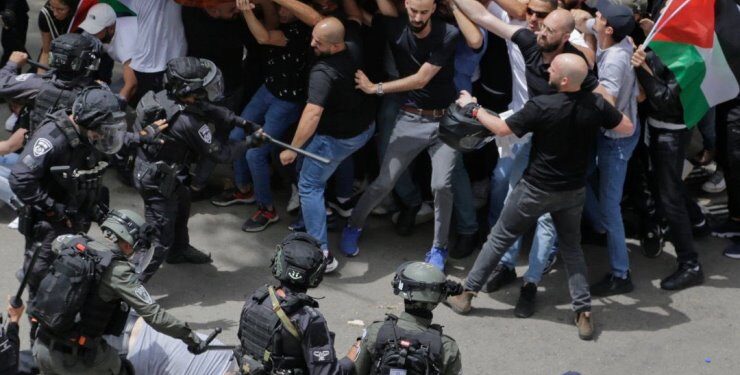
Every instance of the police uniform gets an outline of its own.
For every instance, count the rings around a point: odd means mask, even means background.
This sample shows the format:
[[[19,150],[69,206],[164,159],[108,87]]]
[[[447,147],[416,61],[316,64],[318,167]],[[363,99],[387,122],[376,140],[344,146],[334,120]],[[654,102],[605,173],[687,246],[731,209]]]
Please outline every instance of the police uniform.
[[[108,89],[107,85],[101,84],[89,78],[83,77],[70,81],[65,81],[58,78],[51,72],[41,75],[31,73],[17,74],[19,67],[16,63],[9,61],[0,71],[0,97],[20,101],[33,106],[29,113],[30,121],[30,135],[36,130],[45,119],[45,115],[60,109],[67,109],[71,107],[77,95],[86,87],[98,87]]]
[[[133,128],[138,131],[158,117],[150,117],[150,112],[161,110],[165,112],[159,118],[166,117],[170,126],[159,136],[165,143],[145,145],[138,148],[134,168],[134,184],[144,200],[146,221],[158,230],[160,234],[153,261],[143,275],[147,279],[153,275],[166,257],[178,256],[177,252],[185,251],[189,246],[188,222],[190,214],[190,192],[186,182],[189,178],[189,165],[203,158],[209,158],[219,163],[226,163],[243,156],[248,146],[247,141],[223,145],[213,138],[208,122],[215,121],[229,121],[238,122],[238,117],[229,111],[222,112],[210,111],[206,114],[196,105],[188,105],[176,101],[168,95],[166,91],[149,92],[142,98],[137,107],[137,118]]]
[[[81,138],[64,109],[51,114],[32,137],[19,158],[19,162],[12,167],[9,182],[11,188],[21,202],[25,205],[18,228],[26,237],[26,262],[30,260],[33,250],[31,245],[36,242],[41,243],[41,249],[29,280],[29,289],[32,295],[54,258],[51,248],[52,240],[61,235],[87,231],[98,207],[98,202],[106,194],[102,188],[102,174],[106,164],[100,160],[99,153],[85,140]],[[67,173],[52,172],[52,167],[70,166]],[[77,171],[77,177],[73,177],[72,171]],[[67,226],[67,218],[72,225]]]
[[[121,367],[121,361],[117,352],[102,339],[103,334],[120,334],[124,327],[127,310],[121,310],[122,302],[133,309],[151,326],[159,332],[184,341],[188,339],[192,332],[188,326],[167,312],[153,299],[139,280],[131,263],[116,249],[111,249],[99,242],[93,241],[84,235],[65,237],[65,246],[83,246],[97,251],[102,254],[107,252],[112,259],[101,275],[99,282],[91,291],[92,298],[88,298],[84,312],[85,332],[89,332],[85,337],[85,345],[79,346],[80,340],[64,340],[52,334],[41,327],[33,350],[34,357],[42,373],[57,374],[118,374]],[[118,316],[122,311],[124,316]]]
[[[375,365],[378,358],[377,347],[379,333],[386,322],[385,321],[375,322],[368,327],[361,341],[361,345],[359,354],[355,362],[356,372],[359,375],[373,374],[372,370]],[[441,363],[439,375],[462,375],[462,364],[461,355],[457,344],[453,338],[443,334],[441,336]],[[403,312],[398,316],[397,323],[398,328],[407,331],[419,333],[427,331],[432,325],[431,320]]]
[[[303,293],[295,293],[284,287],[285,297],[275,294],[281,310],[290,323],[284,323],[276,313],[268,286],[264,286],[248,297],[242,312],[238,336],[242,344],[242,348],[248,353],[253,351],[252,357],[259,361],[267,362],[265,369],[269,374],[308,375],[353,374],[353,362],[346,357],[338,360],[333,346],[333,337],[322,314],[317,310],[318,304],[315,300]],[[266,353],[254,353],[262,350],[267,347]],[[281,326],[278,330],[274,329],[277,325]]]
[[[19,327],[18,323],[10,322],[3,328],[0,317],[0,375],[14,375],[18,372],[20,343],[19,334]]]

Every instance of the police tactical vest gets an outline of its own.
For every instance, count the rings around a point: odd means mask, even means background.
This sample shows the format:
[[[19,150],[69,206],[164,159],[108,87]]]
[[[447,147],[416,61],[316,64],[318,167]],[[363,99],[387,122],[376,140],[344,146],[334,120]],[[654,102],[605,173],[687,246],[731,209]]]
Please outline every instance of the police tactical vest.
[[[30,126],[29,133],[33,134],[43,121],[46,115],[55,112],[60,109],[71,109],[77,94],[82,90],[83,86],[71,85],[52,78],[45,82],[37,95],[30,114]]]
[[[289,374],[291,370],[295,373],[306,370],[300,338],[293,336],[281,321],[272,306],[267,287],[261,287],[251,298],[254,304],[242,311],[239,328],[239,336],[244,353],[263,364],[266,371],[274,373],[282,370]],[[288,295],[288,300],[292,297]]]
[[[62,339],[74,339],[85,338],[80,344],[89,339],[96,339],[105,334],[120,334],[128,311],[121,308],[120,300],[106,302],[101,299],[98,292],[99,285],[102,275],[114,260],[126,260],[123,255],[112,252],[103,245],[94,241],[85,235],[68,235],[58,237],[53,244],[54,250],[59,254],[40,284],[29,314],[37,319],[45,331]]]
[[[165,140],[165,144],[151,144],[141,145],[141,149],[144,153],[149,161],[162,160],[170,162],[185,163],[187,158],[187,149],[180,144],[168,134],[178,117],[186,108],[186,106],[179,104],[169,97],[166,91],[155,92],[149,90],[140,100],[136,110],[137,117],[134,126],[135,131],[140,131],[155,121],[163,119],[167,120],[169,127],[157,136]]]
[[[434,324],[422,332],[405,330],[397,325],[398,317],[389,314],[378,333],[374,349],[375,357],[371,375],[393,375],[397,374],[412,375],[431,375],[440,374],[442,365],[442,330],[440,326]]]

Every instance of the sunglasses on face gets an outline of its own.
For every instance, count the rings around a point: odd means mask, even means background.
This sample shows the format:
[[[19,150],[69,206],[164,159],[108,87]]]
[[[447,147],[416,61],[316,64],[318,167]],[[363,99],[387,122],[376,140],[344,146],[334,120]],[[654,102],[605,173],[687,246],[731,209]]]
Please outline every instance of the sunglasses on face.
[[[529,16],[536,15],[537,18],[543,19],[548,16],[550,12],[546,12],[536,11],[531,8],[527,7],[527,9],[526,11]]]

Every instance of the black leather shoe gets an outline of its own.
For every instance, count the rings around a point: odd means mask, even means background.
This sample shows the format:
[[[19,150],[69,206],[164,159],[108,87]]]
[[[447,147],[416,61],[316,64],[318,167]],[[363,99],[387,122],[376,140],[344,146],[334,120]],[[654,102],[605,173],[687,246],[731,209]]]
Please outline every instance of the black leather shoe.
[[[406,207],[402,208],[399,214],[397,223],[395,227],[396,233],[402,236],[408,236],[412,234],[414,230],[416,216],[421,208],[421,204],[420,206]]]
[[[478,243],[478,236],[477,232],[472,234],[459,234],[455,245],[449,253],[449,257],[456,259],[461,259],[466,257],[472,254],[475,250]]]
[[[648,258],[656,258],[663,252],[664,239],[662,231],[660,225],[655,225],[655,226],[644,231],[641,237],[641,250],[644,256]]]
[[[691,262],[687,263],[680,263],[677,271],[672,274],[661,281],[660,287],[665,290],[681,290],[693,286],[702,284],[704,280],[703,272],[701,266],[698,262]]]
[[[625,279],[614,276],[612,273],[608,273],[601,281],[590,286],[590,292],[592,296],[603,297],[628,293],[634,290],[634,285],[632,284],[630,274],[628,273]]]
[[[514,311],[515,316],[519,318],[529,318],[534,314],[535,310],[535,303],[537,290],[537,286],[532,283],[526,283],[520,290],[520,295],[516,305]]]
[[[481,291],[485,293],[491,293],[496,291],[500,289],[500,288],[513,282],[517,279],[516,271],[514,269],[510,269],[504,265],[500,263],[496,267],[489,278],[485,285],[482,287]]]
[[[166,262],[170,264],[189,263],[196,264],[200,264],[211,263],[212,261],[210,254],[206,254],[197,249],[190,245],[186,249],[181,251],[175,252],[170,251],[166,258]]]

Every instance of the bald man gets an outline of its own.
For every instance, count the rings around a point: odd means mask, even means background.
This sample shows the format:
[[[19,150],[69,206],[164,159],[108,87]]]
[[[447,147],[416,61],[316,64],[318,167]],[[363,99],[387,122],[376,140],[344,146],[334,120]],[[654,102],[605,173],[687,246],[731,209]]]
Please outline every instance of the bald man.
[[[306,231],[320,242],[320,246],[327,260],[327,272],[336,269],[338,262],[331,254],[328,246],[324,194],[327,181],[341,163],[366,143],[373,134],[374,103],[369,96],[355,88],[354,76],[362,62],[362,54],[358,30],[345,30],[345,28],[359,28],[360,24],[350,21],[344,24],[338,18],[328,17],[319,21],[313,28],[311,46],[318,60],[309,73],[308,100],[291,144],[296,147],[304,147],[308,141],[307,150],[332,160],[328,165],[309,159],[304,159],[300,168],[298,188]],[[281,164],[286,165],[294,162],[297,156],[293,150],[283,150],[280,155]],[[345,196],[337,192],[338,200]]]
[[[549,68],[549,83],[558,93],[535,97],[527,102],[521,110],[505,120],[481,110],[475,98],[464,90],[456,102],[468,116],[476,119],[497,136],[512,134],[522,137],[529,132],[533,133],[531,157],[523,177],[511,193],[496,224],[491,231],[464,283],[465,291],[459,296],[448,298],[447,302],[456,313],[465,314],[472,310],[471,301],[481,288],[508,247],[537,222],[540,216],[550,212],[559,240],[559,249],[566,268],[578,332],[581,339],[590,340],[594,334],[591,316],[591,303],[586,265],[580,245],[580,220],[585,197],[585,178],[589,151],[601,126],[619,133],[630,134],[634,128],[631,121],[600,96],[581,88],[589,69],[582,57],[567,53],[556,56]]]

